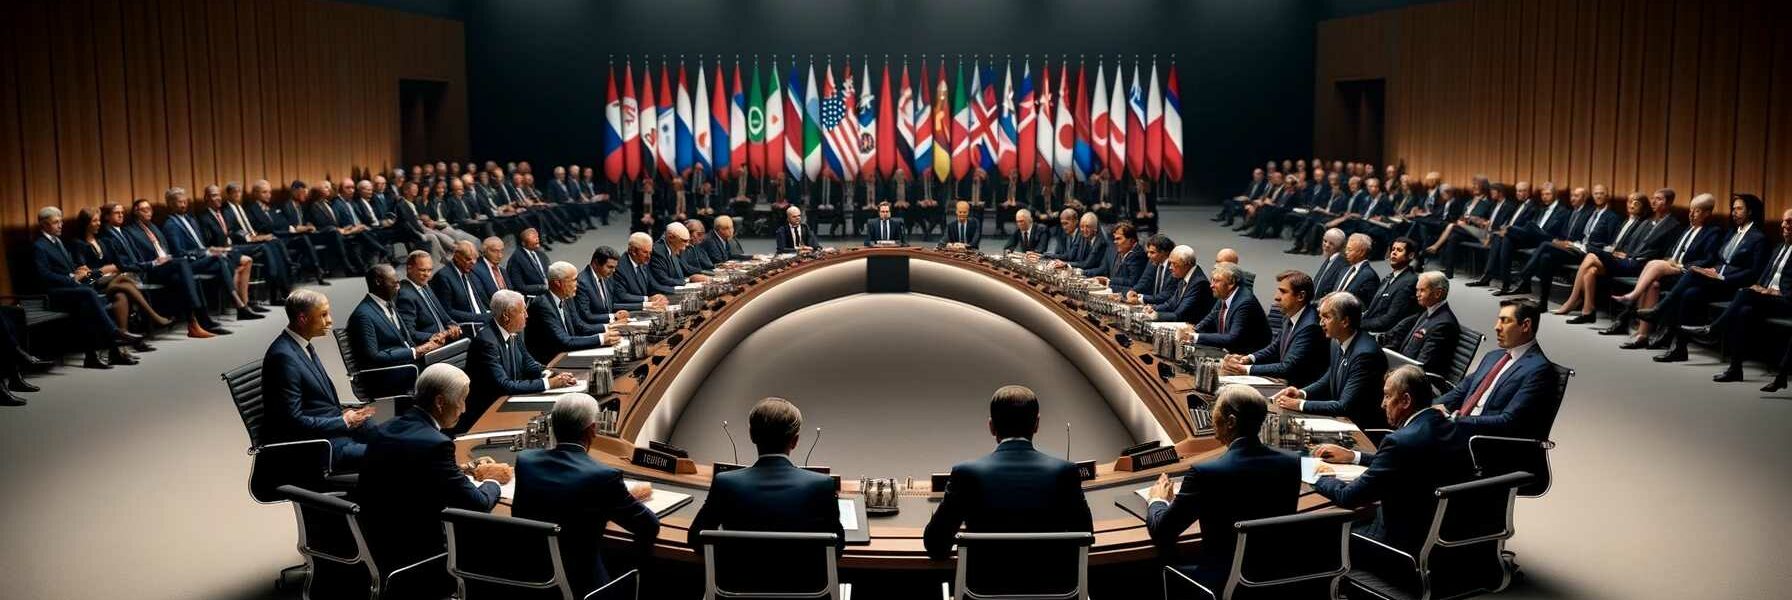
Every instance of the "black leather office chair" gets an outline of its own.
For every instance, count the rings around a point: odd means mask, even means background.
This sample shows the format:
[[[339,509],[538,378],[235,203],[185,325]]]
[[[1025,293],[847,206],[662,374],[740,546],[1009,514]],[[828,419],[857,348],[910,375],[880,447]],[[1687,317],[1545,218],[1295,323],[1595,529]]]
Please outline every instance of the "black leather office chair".
[[[735,531],[714,530],[697,532],[704,556],[705,582],[705,600],[744,598],[778,598],[782,599],[823,598],[834,600],[850,597],[850,584],[839,584],[836,560],[837,536],[832,533]]]
[[[342,328],[331,328],[332,333],[349,376],[353,395],[363,403],[371,403],[383,400],[392,400],[396,403],[409,403],[419,370],[415,364],[405,364],[374,368],[361,368],[353,351],[347,330]]]
[[[1341,577],[1349,570],[1349,534],[1355,512],[1334,508],[1314,512],[1243,521],[1235,524],[1236,548],[1228,577],[1220,589],[1210,589],[1175,566],[1165,566],[1163,573],[1165,599],[1178,598],[1240,600],[1256,598],[1336,598]]]
[[[444,572],[445,552],[386,572],[373,562],[360,522],[360,506],[337,495],[325,494],[287,485],[279,488],[279,492],[293,501],[299,529],[299,551],[305,556],[310,573],[304,592],[305,599],[343,599],[442,598],[447,592]]]
[[[572,589],[559,550],[560,527],[552,523],[447,508],[442,514],[448,552],[447,569],[457,582],[457,600],[478,600],[483,598],[576,600],[581,599],[632,599],[638,596],[639,572],[630,571],[586,595]]]
[[[1447,386],[1452,387],[1462,381],[1471,367],[1479,347],[1486,338],[1485,334],[1468,327],[1461,327],[1458,343],[1453,355],[1450,372],[1441,374],[1447,381]]]
[[[1502,591],[1511,583],[1512,568],[1502,555],[1505,541],[1513,535],[1512,511],[1517,490],[1533,480],[1531,473],[1517,472],[1438,488],[1438,502],[1429,532],[1415,554],[1396,548],[1358,533],[1352,533],[1352,567],[1346,578],[1346,596],[1393,600],[1455,598]]]
[[[1084,532],[1020,533],[964,533],[957,534],[958,561],[954,582],[942,585],[942,598],[960,600],[1088,600],[1088,551],[1094,540],[1093,534]]]
[[[1518,497],[1537,498],[1546,494],[1552,483],[1552,474],[1548,454],[1557,444],[1551,440],[1485,435],[1475,435],[1470,438],[1469,447],[1478,477],[1491,477],[1519,471],[1531,473],[1534,477],[1532,481],[1518,490]],[[1553,366],[1558,374],[1557,399],[1555,406],[1559,407],[1565,399],[1565,392],[1570,379],[1577,373],[1572,369],[1558,364]]]

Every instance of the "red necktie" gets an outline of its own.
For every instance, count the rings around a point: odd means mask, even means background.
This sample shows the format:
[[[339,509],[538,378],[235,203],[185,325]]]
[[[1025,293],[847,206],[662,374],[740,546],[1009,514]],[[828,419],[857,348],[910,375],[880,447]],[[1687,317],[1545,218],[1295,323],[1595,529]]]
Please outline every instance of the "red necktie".
[[[1511,353],[1502,351],[1502,356],[1494,365],[1487,375],[1463,404],[1456,414],[1459,416],[1468,416],[1474,408],[1484,397],[1493,382],[1511,359]]]
[[[504,279],[500,271],[495,268],[495,266],[488,266],[489,271],[493,277],[497,287],[501,290],[508,289]]]
[[[1221,302],[1218,318],[1218,331],[1224,333],[1226,329],[1227,306],[1224,301]]]

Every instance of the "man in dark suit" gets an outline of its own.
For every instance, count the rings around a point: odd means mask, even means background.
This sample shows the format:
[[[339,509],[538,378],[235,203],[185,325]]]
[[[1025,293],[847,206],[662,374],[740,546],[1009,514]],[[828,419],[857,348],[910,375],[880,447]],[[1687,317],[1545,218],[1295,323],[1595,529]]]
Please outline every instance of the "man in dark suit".
[[[519,246],[513,253],[505,265],[505,276],[508,282],[508,288],[530,295],[539,295],[546,292],[546,266],[551,262],[542,250],[540,233],[532,227],[518,234]]]
[[[686,249],[680,254],[686,274],[701,274],[707,276],[713,274],[716,264],[702,248],[708,237],[705,226],[702,221],[696,218],[686,219],[683,224],[690,237]]]
[[[661,527],[655,514],[640,502],[653,496],[651,487],[645,484],[626,485],[620,470],[593,460],[589,448],[598,438],[599,403],[587,394],[573,393],[561,395],[550,414],[550,423],[557,445],[550,448],[529,450],[518,455],[515,471],[515,497],[511,506],[514,517],[553,523],[560,527],[559,552],[572,590],[581,597],[611,580],[600,551],[608,523],[614,522],[632,535],[635,559],[648,559]]]
[[[112,364],[125,365],[136,364],[136,360],[118,347],[119,343],[130,344],[140,342],[142,338],[117,326],[107,312],[104,301],[89,282],[98,277],[88,266],[79,264],[62,238],[62,211],[55,207],[45,207],[37,212],[39,230],[34,240],[34,264],[37,275],[45,288],[50,306],[70,311],[75,317],[74,321],[88,340],[84,367],[101,369],[108,368]],[[102,362],[98,355],[98,349],[108,349],[110,362]]]
[[[328,181],[323,182],[323,194],[310,204],[307,208],[312,210],[312,220],[323,229],[333,228],[342,234],[346,242],[364,263],[385,262],[390,259],[390,251],[382,242],[375,228],[380,224],[378,220],[370,221],[356,210],[349,197],[354,194],[354,181],[344,177],[334,189],[334,196]]]
[[[734,219],[726,215],[720,215],[714,222],[714,234],[710,236],[701,247],[710,255],[712,261],[716,264],[732,261],[737,261],[750,259],[752,255],[747,254],[736,237],[737,233]]]
[[[1277,339],[1253,354],[1227,355],[1222,364],[1222,371],[1228,375],[1250,375],[1281,378],[1295,386],[1305,386],[1319,379],[1328,369],[1325,333],[1319,322],[1317,310],[1309,310],[1313,293],[1313,280],[1305,274],[1297,271],[1285,271],[1277,275],[1277,291],[1275,302],[1286,320]]]
[[[892,218],[892,209],[890,203],[882,202],[878,204],[877,218],[866,223],[864,246],[869,247],[884,244],[907,245],[903,224]]]
[[[502,239],[497,237],[490,237],[483,240],[479,246],[480,256],[473,268],[474,277],[492,294],[504,289],[511,289],[503,269],[505,245]],[[481,296],[480,301],[489,307],[490,295]]]
[[[329,285],[324,278],[325,266],[321,257],[307,235],[308,227],[291,222],[280,208],[274,204],[271,184],[265,180],[258,180],[250,185],[249,194],[250,202],[243,203],[242,207],[250,228],[261,233],[270,234],[274,237],[273,245],[284,246],[289,253],[297,256],[301,267],[309,265],[316,270],[316,280],[319,285]]]
[[[812,229],[803,222],[801,209],[795,206],[791,206],[786,209],[787,224],[774,231],[776,242],[776,254],[789,254],[821,247]]]
[[[1101,261],[1093,268],[1084,270],[1083,274],[1109,286],[1112,291],[1119,292],[1130,290],[1145,270],[1147,259],[1143,250],[1138,247],[1138,234],[1136,228],[1129,222],[1122,222],[1115,225],[1110,232],[1112,242],[1108,247]]]
[[[189,216],[190,201],[184,188],[174,187],[166,191],[164,197],[168,214],[161,227],[162,239],[168,253],[187,262],[194,273],[210,273],[217,277],[214,284],[227,290],[239,321],[264,318],[249,308],[246,302],[247,283],[252,260],[226,247],[213,247],[206,244],[196,221]],[[153,210],[147,199],[136,201],[133,207],[139,219],[146,221],[153,216]]]
[[[653,275],[651,264],[654,251],[654,242],[645,232],[637,232],[629,235],[625,254],[619,264],[616,276],[623,291],[632,296],[644,297],[661,296],[676,294],[676,288],[664,285]]]
[[[649,273],[655,280],[661,289],[674,289],[687,284],[707,281],[708,277],[701,274],[693,274],[685,267],[684,254],[691,246],[689,230],[681,223],[674,222],[667,225],[660,241],[653,249],[653,253],[649,260]]]
[[[1236,522],[1294,514],[1300,494],[1300,460],[1293,454],[1264,445],[1257,435],[1269,412],[1266,400],[1251,387],[1240,385],[1221,386],[1210,409],[1215,439],[1228,446],[1225,453],[1214,459],[1196,463],[1182,476],[1179,490],[1167,474],[1161,475],[1151,489],[1146,519],[1147,528],[1162,560],[1176,563],[1178,537],[1199,519],[1203,536],[1199,555],[1195,564],[1178,568],[1212,590],[1221,590],[1234,558],[1236,538],[1233,526]]]
[[[1499,349],[1488,353],[1474,372],[1449,392],[1437,399],[1436,406],[1440,412],[1448,416],[1465,435],[1489,435],[1547,439],[1562,401],[1556,392],[1559,383],[1557,371],[1536,342],[1539,308],[1527,300],[1507,300],[1502,302],[1494,330]]]
[[[1333,228],[1325,231],[1321,241],[1322,260],[1312,275],[1315,285],[1315,294],[1322,296],[1334,291],[1348,265],[1345,253],[1347,245],[1347,235],[1340,229]]]
[[[1571,208],[1559,201],[1553,183],[1544,182],[1540,190],[1540,200],[1520,204],[1510,223],[1503,228],[1492,231],[1487,243],[1489,247],[1488,262],[1482,278],[1466,284],[1471,287],[1486,287],[1495,279],[1500,279],[1502,290],[1513,287],[1512,265],[1517,251],[1524,248],[1530,248],[1540,243],[1563,237],[1568,230]],[[1521,198],[1529,194],[1521,181],[1519,192]]]
[[[391,228],[393,232],[393,239],[404,243],[411,247],[429,251],[433,257],[445,258],[449,250],[456,241],[452,236],[427,226],[422,221],[422,209],[417,194],[417,185],[413,182],[406,182],[400,187],[401,193],[394,200],[392,209],[395,223]]]
[[[1135,283],[1132,289],[1127,292],[1127,302],[1132,303],[1146,297],[1162,297],[1171,287],[1175,281],[1170,272],[1168,259],[1175,246],[1174,240],[1165,235],[1156,233],[1144,244],[1147,260],[1146,270]]]
[[[489,318],[489,297],[497,291],[491,287],[488,279],[480,277],[474,267],[478,260],[477,251],[472,244],[462,241],[456,242],[449,264],[437,269],[428,282],[433,295],[453,321],[459,323],[480,323]]]
[[[1202,278],[1198,278],[1198,269],[1195,264],[1196,258],[1192,248],[1184,245],[1173,249],[1168,260],[1172,276],[1176,281],[1161,299],[1146,297],[1139,302],[1149,304],[1152,319],[1161,322],[1193,322],[1211,308],[1213,296],[1209,282]]]
[[[845,534],[840,520],[835,483],[830,476],[796,467],[787,455],[797,447],[803,422],[800,411],[786,400],[774,397],[761,400],[749,413],[750,438],[759,455],[752,466],[716,475],[704,503],[690,523],[688,541],[694,548],[700,544],[698,532],[715,530],[831,533],[838,536],[836,548],[845,549]],[[766,563],[785,559],[778,557],[739,557],[748,562],[757,560]]]
[[[440,512],[450,508],[489,513],[500,497],[500,484],[488,478],[477,483],[462,473],[456,461],[453,439],[444,432],[444,424],[455,422],[464,413],[469,387],[468,375],[450,364],[440,363],[423,370],[416,384],[416,405],[370,433],[364,466],[351,498],[360,505],[367,544],[376,563],[392,570],[414,564],[446,550]]]
[[[596,348],[615,343],[619,335],[599,325],[586,323],[577,308],[573,306],[573,298],[577,293],[578,269],[567,262],[556,262],[549,266],[549,290],[530,302],[528,323],[526,327],[525,345],[530,354],[539,362],[551,362],[556,355],[563,352]]]
[[[1391,271],[1380,283],[1371,296],[1360,299],[1367,302],[1363,320],[1363,330],[1373,333],[1389,331],[1402,320],[1419,311],[1414,291],[1419,276],[1411,266],[1412,259],[1416,256],[1417,244],[1409,238],[1402,237],[1395,240],[1389,245],[1388,260]]]
[[[970,202],[960,200],[954,206],[955,220],[946,224],[944,228],[944,236],[941,242],[942,247],[954,249],[977,249],[981,240],[981,222],[970,218]]]
[[[1211,218],[1212,221],[1224,221],[1224,225],[1229,227],[1234,219],[1244,213],[1244,206],[1265,195],[1269,188],[1269,183],[1265,172],[1261,167],[1253,170],[1251,181],[1243,195],[1234,197],[1222,203],[1222,209],[1216,216]]]
[[[1386,422],[1399,424],[1399,428],[1379,441],[1376,452],[1356,452],[1329,444],[1316,447],[1313,454],[1327,462],[1367,464],[1367,471],[1349,483],[1331,475],[1331,468],[1321,464],[1314,490],[1339,506],[1354,509],[1380,502],[1374,522],[1356,526],[1356,532],[1408,553],[1416,553],[1427,535],[1436,509],[1438,488],[1472,479],[1474,469],[1467,448],[1468,433],[1437,411],[1427,410],[1432,394],[1421,370],[1409,365],[1391,371],[1382,385],[1380,406]]]
[[[441,347],[445,334],[434,336],[419,345],[412,341],[407,325],[401,320],[394,306],[399,287],[395,270],[389,265],[377,264],[365,275],[369,292],[351,314],[347,331],[351,343],[349,350],[355,359],[358,367],[365,370],[417,363],[424,355]],[[403,375],[387,372],[369,387],[380,397],[401,393],[408,394],[413,383],[413,373],[407,371]]]
[[[300,194],[296,189],[284,210],[291,221],[307,224],[314,229],[308,236],[327,246],[338,258],[348,273],[364,273],[368,255],[374,249],[368,245],[358,229],[351,226],[346,228],[337,223],[334,212],[330,205],[332,192],[332,184],[327,179],[319,182],[316,194],[308,193]]]
[[[241,207],[242,187],[233,181],[221,189],[214,185],[204,188],[201,207],[193,211],[193,219],[197,221],[203,241],[208,246],[228,248],[239,255],[250,258],[252,262],[264,265],[262,275],[271,297],[282,300],[293,288],[284,245],[273,244],[274,235],[246,230],[248,220]],[[263,307],[250,305],[257,312],[268,312]]]
[[[400,284],[395,306],[397,314],[409,333],[414,344],[423,344],[429,341],[445,343],[459,339],[462,333],[457,321],[447,311],[432,289],[430,283],[434,276],[432,260],[426,252],[418,250],[407,256],[405,278]]]
[[[1016,211],[1014,216],[1016,227],[1003,247],[1003,251],[1008,251],[1024,253],[1044,252],[1051,238],[1050,233],[1043,227],[1035,224],[1033,212],[1024,208]]]
[[[666,302],[664,296],[644,297],[630,294],[623,289],[616,276],[621,257],[609,246],[600,246],[593,253],[589,266],[579,272],[577,293],[571,301],[586,323],[599,325],[627,321],[631,310],[639,310],[649,303],[663,307]]]
[[[576,379],[569,373],[555,373],[547,369],[526,351],[525,331],[528,315],[525,297],[513,290],[504,290],[494,294],[492,302],[492,326],[482,328],[473,339],[468,358],[468,372],[471,378],[471,386],[466,415],[451,429],[458,432],[467,430],[499,397],[505,396],[540,393],[548,389],[572,385]]]
[[[1734,292],[1730,304],[1708,324],[1703,326],[1682,326],[1685,334],[1696,338],[1708,339],[1718,332],[1724,333],[1725,348],[1730,356],[1727,369],[1712,378],[1717,382],[1741,381],[1742,377],[1742,364],[1757,337],[1751,329],[1755,324],[1765,319],[1787,314],[1792,306],[1781,288],[1792,283],[1792,260],[1787,259],[1792,253],[1792,209],[1782,213],[1780,227],[1783,243],[1765,254],[1767,263],[1753,284]],[[1783,374],[1763,390],[1770,393],[1784,386]],[[1776,344],[1769,347],[1777,351],[1781,344]]]
[[[288,296],[285,308],[289,323],[270,345],[264,357],[262,368],[264,415],[260,431],[262,444],[314,439],[330,440],[335,470],[355,470],[367,449],[359,439],[375,410],[371,404],[355,409],[343,409],[334,384],[316,352],[312,339],[327,334],[332,323],[328,298],[314,291],[301,289]]]
[[[1552,282],[1560,266],[1579,261],[1590,248],[1601,248],[1613,242],[1623,218],[1617,211],[1609,209],[1609,193],[1605,185],[1594,185],[1590,195],[1585,188],[1575,188],[1570,195],[1570,205],[1574,207],[1565,229],[1553,239],[1543,240],[1537,244],[1531,258],[1519,272],[1517,287],[1503,286],[1495,295],[1521,295],[1530,293],[1532,289],[1531,278],[1536,278],[1540,288],[1538,305],[1546,307]]]
[[[1652,308],[1638,311],[1638,317],[1651,322],[1660,322],[1666,326],[1666,335],[1673,337],[1672,348],[1653,358],[1657,362],[1673,362],[1687,360],[1687,336],[1680,334],[1677,325],[1703,318],[1707,311],[1706,303],[1713,299],[1728,296],[1759,278],[1769,257],[1766,237],[1761,230],[1763,202],[1753,194],[1735,194],[1732,200],[1730,215],[1734,227],[1723,243],[1702,262],[1686,264],[1685,272]]]
[[[949,559],[961,526],[969,533],[1055,532],[1092,532],[1092,518],[1075,464],[1036,451],[1031,441],[1039,426],[1039,401],[1031,389],[1013,384],[997,390],[990,401],[989,432],[999,441],[994,453],[953,466],[944,497],[925,528],[923,539],[927,555],[936,560]]]
[[[1099,217],[1092,212],[1085,213],[1079,218],[1077,234],[1082,243],[1082,255],[1081,260],[1073,261],[1066,261],[1069,266],[1085,270],[1099,269],[1104,262],[1108,260],[1112,252],[1111,244],[1108,237],[1104,236],[1100,229]]]
[[[1319,312],[1322,327],[1328,338],[1334,341],[1327,370],[1319,380],[1303,387],[1287,387],[1276,395],[1279,408],[1317,415],[1345,417],[1361,429],[1387,428],[1388,424],[1377,408],[1377,384],[1387,372],[1386,356],[1372,337],[1360,330],[1361,303],[1347,292],[1338,292],[1323,298]]]
[[[1225,349],[1228,354],[1248,353],[1263,347],[1269,341],[1271,334],[1265,313],[1252,292],[1240,285],[1238,268],[1232,263],[1218,263],[1214,267],[1209,279],[1212,293],[1215,298],[1214,306],[1204,318],[1193,327],[1190,337],[1195,344]]]
[[[1374,242],[1369,236],[1362,234],[1350,234],[1342,252],[1346,263],[1336,270],[1338,274],[1333,287],[1329,292],[1321,288],[1321,299],[1325,295],[1336,292],[1349,292],[1360,300],[1371,298],[1380,286],[1380,277],[1368,260]]]
[[[1442,375],[1450,373],[1461,334],[1461,328],[1447,301],[1449,281],[1441,272],[1429,271],[1418,275],[1414,293],[1419,311],[1407,317],[1384,334],[1381,344],[1420,363],[1426,373]]]

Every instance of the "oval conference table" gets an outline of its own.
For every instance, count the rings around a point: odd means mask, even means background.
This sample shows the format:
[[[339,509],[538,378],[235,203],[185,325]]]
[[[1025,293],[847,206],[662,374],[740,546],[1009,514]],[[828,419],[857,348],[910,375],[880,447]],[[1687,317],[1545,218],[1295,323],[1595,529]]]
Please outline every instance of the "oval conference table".
[[[631,479],[653,482],[654,488],[693,495],[692,503],[663,517],[655,556],[696,563],[701,557],[687,545],[688,529],[715,472],[715,464],[686,461],[679,474],[633,464],[637,444],[666,439],[703,377],[751,332],[807,304],[873,291],[932,294],[971,304],[1015,321],[1038,334],[1075,362],[1135,436],[1175,448],[1177,461],[1153,468],[1129,471],[1125,460],[1112,460],[1095,466],[1095,476],[1083,485],[1094,519],[1093,565],[1154,560],[1154,547],[1142,521],[1116,505],[1165,472],[1176,478],[1194,464],[1219,456],[1225,449],[1210,435],[1198,434],[1189,407],[1191,399],[1211,399],[1196,389],[1194,377],[1162,367],[1150,344],[1131,338],[1052,285],[1035,282],[1013,265],[968,254],[915,248],[877,247],[824,252],[771,269],[707,303],[679,329],[647,347],[643,360],[621,366],[611,394],[598,400],[619,405],[618,437],[604,437],[589,451],[594,459],[622,470]],[[911,487],[901,490],[899,514],[866,519],[870,542],[848,546],[839,564],[845,569],[951,569],[952,563],[927,558],[921,532],[941,496],[924,477],[916,477]],[[456,443],[458,461],[487,456],[514,465],[507,432],[520,430],[552,405],[539,402],[513,404],[500,397]],[[1331,504],[1303,484],[1298,507],[1303,512],[1326,508]],[[1202,539],[1198,524],[1179,536],[1183,552],[1192,552]],[[841,498],[860,497],[858,474],[848,474],[841,482]],[[606,535],[620,545],[630,535],[612,525]],[[965,460],[987,452],[994,442],[984,438]],[[493,513],[509,514],[509,501],[503,500]],[[1358,447],[1373,447],[1358,433]],[[888,449],[856,448],[849,451],[878,452]]]

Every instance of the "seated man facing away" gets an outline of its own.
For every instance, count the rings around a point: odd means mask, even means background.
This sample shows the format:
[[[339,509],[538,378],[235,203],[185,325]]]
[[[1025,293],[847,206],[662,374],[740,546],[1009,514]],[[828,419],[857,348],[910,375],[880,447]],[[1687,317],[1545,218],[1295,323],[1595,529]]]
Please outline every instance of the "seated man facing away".
[[[924,544],[928,555],[938,561],[950,558],[961,524],[967,532],[986,533],[1023,532],[1092,532],[1092,518],[1075,464],[1037,451],[1031,442],[1039,423],[1039,402],[1034,392],[1024,386],[1010,385],[997,390],[990,401],[989,433],[999,441],[995,451],[989,455],[953,466],[945,496],[924,530]]]
[[[1181,479],[1180,489],[1174,488],[1168,475],[1161,475],[1151,489],[1146,525],[1162,559],[1174,563],[1178,537],[1199,518],[1203,535],[1199,558],[1192,566],[1179,567],[1211,590],[1220,590],[1229,572],[1235,549],[1234,523],[1295,513],[1300,492],[1300,461],[1294,454],[1264,445],[1257,435],[1269,412],[1266,400],[1250,386],[1233,384],[1221,387],[1211,408],[1215,439],[1227,445],[1227,451],[1215,459],[1194,464]]]
[[[550,448],[526,451],[518,455],[515,474],[516,488],[512,516],[560,525],[559,551],[572,590],[581,597],[611,580],[600,551],[607,524],[614,521],[634,537],[633,549],[638,559],[647,558],[659,533],[659,523],[655,514],[640,502],[653,494],[650,485],[625,486],[622,471],[595,461],[588,450],[598,437],[599,403],[584,393],[561,394],[550,414],[550,423],[557,445]]]
[[[476,483],[461,472],[456,460],[453,440],[441,428],[460,419],[469,390],[468,375],[452,365],[440,363],[425,369],[417,379],[415,406],[381,426],[370,436],[365,465],[351,498],[362,507],[362,521],[373,558],[382,569],[397,569],[446,551],[441,514],[447,507],[488,513],[500,498],[500,484],[490,479]]]
[[[1422,371],[1410,364],[1391,371],[1383,384],[1381,406],[1388,422],[1399,424],[1399,429],[1383,438],[1374,453],[1358,452],[1327,444],[1315,448],[1314,455],[1328,462],[1364,464],[1370,468],[1350,483],[1328,476],[1332,470],[1323,464],[1319,468],[1321,476],[1314,486],[1316,492],[1343,508],[1359,508],[1380,501],[1374,521],[1355,527],[1357,532],[1410,554],[1420,549],[1432,522],[1437,502],[1435,489],[1472,479],[1474,469],[1467,449],[1467,435],[1436,410],[1427,410],[1432,394]]]
[[[694,547],[699,544],[697,533],[712,530],[834,533],[839,537],[837,548],[844,549],[845,537],[840,520],[835,484],[830,476],[798,468],[787,456],[797,445],[802,425],[801,411],[783,398],[769,397],[758,402],[749,413],[750,437],[760,455],[750,467],[720,474],[715,477],[704,504],[691,522],[689,541]]]
[[[270,345],[263,358],[262,389],[264,406],[260,443],[265,444],[324,438],[331,443],[333,469],[352,471],[358,467],[367,448],[359,439],[375,410],[372,404],[356,409],[343,410],[334,385],[310,341],[327,333],[332,323],[328,298],[313,290],[299,289],[287,297],[285,307],[289,323]]]

